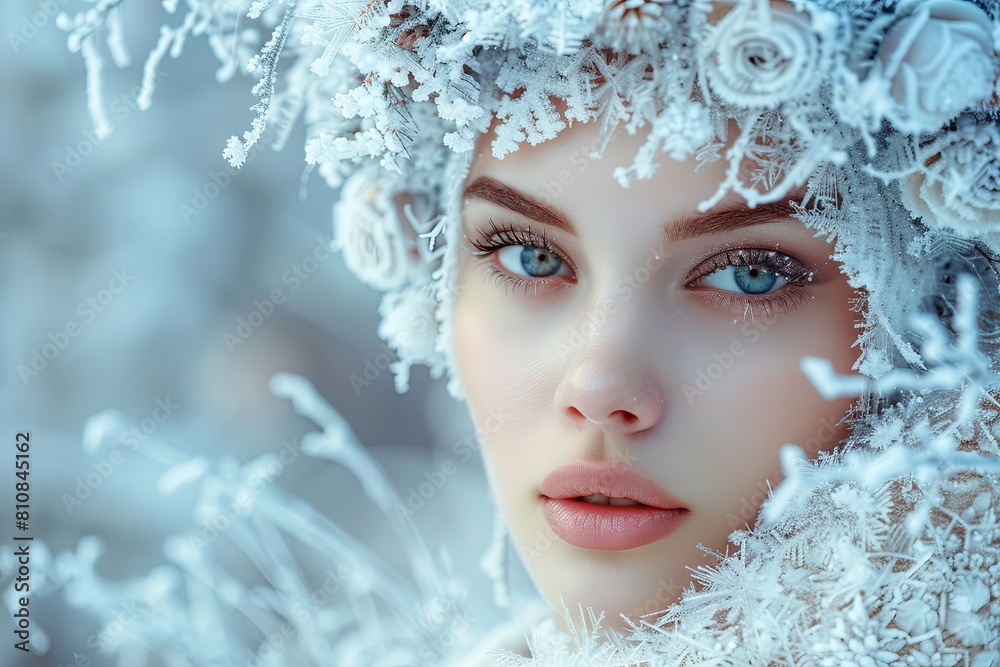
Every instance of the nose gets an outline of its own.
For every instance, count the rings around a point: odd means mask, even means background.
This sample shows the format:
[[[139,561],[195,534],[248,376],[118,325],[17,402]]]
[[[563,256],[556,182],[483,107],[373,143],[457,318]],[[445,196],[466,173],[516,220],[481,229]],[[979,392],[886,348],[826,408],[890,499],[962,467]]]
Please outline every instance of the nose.
[[[611,348],[624,349],[635,348],[638,341],[633,340],[631,345],[603,345],[590,343],[578,353],[557,387],[554,398],[556,408],[580,429],[588,423],[623,434],[635,434],[646,430],[658,423],[664,411],[664,399],[662,390],[652,374],[649,364],[638,358],[628,359],[624,355],[615,353]]]

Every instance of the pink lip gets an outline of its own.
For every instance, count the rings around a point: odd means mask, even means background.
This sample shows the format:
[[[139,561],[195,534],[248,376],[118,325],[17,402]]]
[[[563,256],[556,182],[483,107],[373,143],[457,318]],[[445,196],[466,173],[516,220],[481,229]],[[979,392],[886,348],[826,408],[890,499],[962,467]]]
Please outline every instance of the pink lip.
[[[601,550],[622,550],[636,548],[663,539],[678,527],[688,512],[679,501],[649,479],[622,467],[593,464],[573,464],[558,468],[546,476],[540,488],[544,516],[556,535],[568,543],[581,548]],[[582,501],[580,497],[601,494],[613,498],[626,498],[642,504],[637,506],[599,505]]]

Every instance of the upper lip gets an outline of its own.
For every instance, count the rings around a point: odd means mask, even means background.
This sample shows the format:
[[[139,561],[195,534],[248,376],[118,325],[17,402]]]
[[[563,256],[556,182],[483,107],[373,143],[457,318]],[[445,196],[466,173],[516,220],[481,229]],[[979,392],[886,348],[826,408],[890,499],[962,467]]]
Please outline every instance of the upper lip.
[[[626,498],[642,504],[661,509],[683,509],[683,504],[655,483],[647,478],[619,465],[588,463],[579,463],[562,466],[547,474],[540,487],[541,494],[549,498],[556,499],[575,498],[598,494],[602,494],[610,498]]]

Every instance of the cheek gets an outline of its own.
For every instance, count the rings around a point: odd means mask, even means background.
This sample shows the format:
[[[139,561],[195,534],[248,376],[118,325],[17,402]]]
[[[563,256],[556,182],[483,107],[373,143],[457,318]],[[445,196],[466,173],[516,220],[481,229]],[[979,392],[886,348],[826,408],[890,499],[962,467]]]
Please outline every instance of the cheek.
[[[456,300],[453,315],[453,332],[455,361],[471,415],[477,426],[482,422],[479,416],[485,414],[488,381],[493,372],[499,367],[499,355],[493,342],[487,321],[490,314],[466,287]],[[501,394],[496,398],[504,398]]]
[[[524,480],[523,457],[533,442],[528,435],[534,425],[552,406],[556,378],[551,349],[546,337],[548,331],[538,332],[538,325],[527,322],[496,298],[472,286],[457,298],[453,317],[456,365],[464,389],[471,416],[477,428],[488,473],[495,490],[501,498]]]
[[[743,487],[747,480],[778,482],[782,476],[779,459],[779,449],[786,443],[805,448],[808,456],[815,456],[821,450],[831,450],[846,433],[835,426],[844,415],[850,404],[850,399],[825,400],[816,390],[795,364],[775,363],[787,359],[788,346],[783,346],[783,355],[769,354],[766,346],[747,354],[728,380],[722,383],[712,401],[706,401],[706,409],[713,414],[726,416],[714,430],[716,437],[703,443],[702,462],[726,461],[725,466],[716,467],[719,489]]]
[[[727,335],[701,337],[700,343],[690,342],[693,362],[683,371],[689,386],[700,390],[698,394],[678,392],[675,398],[686,413],[680,447],[673,462],[695,474],[687,480],[678,479],[685,491],[702,500],[704,508],[722,512],[751,511],[750,524],[756,514],[756,508],[766,495],[768,479],[773,486],[782,479],[779,457],[780,446],[789,443],[804,448],[807,455],[814,458],[819,451],[831,451],[848,433],[846,426],[835,426],[851,406],[850,397],[827,402],[800,369],[799,361],[805,354],[829,358],[840,372],[849,372],[857,352],[851,348],[857,334],[846,296],[852,293],[838,290],[828,293],[838,297],[828,303],[810,304],[809,311],[758,319],[756,323],[740,323]],[[707,325],[701,331],[712,331]]]
[[[456,300],[454,316],[454,334],[456,363],[473,417],[479,422],[490,408],[524,416],[528,414],[524,410],[534,405],[537,410],[537,395],[544,381],[534,349],[538,347],[538,341],[524,335],[510,318],[504,317],[502,308],[493,300],[476,298],[475,293],[469,293]]]

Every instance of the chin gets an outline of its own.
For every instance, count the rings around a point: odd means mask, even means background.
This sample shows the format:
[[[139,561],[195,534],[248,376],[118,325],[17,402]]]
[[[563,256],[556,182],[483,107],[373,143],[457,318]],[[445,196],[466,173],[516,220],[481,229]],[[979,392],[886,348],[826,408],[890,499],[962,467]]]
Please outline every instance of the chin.
[[[565,543],[554,543],[547,552],[526,563],[537,587],[552,607],[560,624],[566,630],[563,612],[564,604],[574,624],[579,625],[582,608],[588,627],[592,620],[586,608],[591,607],[596,613],[604,612],[603,627],[628,635],[631,626],[621,617],[622,613],[637,625],[643,620],[654,622],[657,614],[678,601],[684,588],[691,584],[691,572],[685,567],[708,563],[702,551],[695,546],[670,544],[666,540],[640,548],[620,551],[581,549]],[[529,549],[528,554],[537,553]]]

